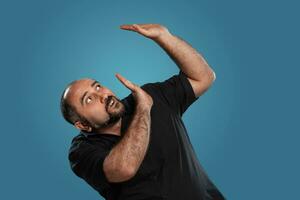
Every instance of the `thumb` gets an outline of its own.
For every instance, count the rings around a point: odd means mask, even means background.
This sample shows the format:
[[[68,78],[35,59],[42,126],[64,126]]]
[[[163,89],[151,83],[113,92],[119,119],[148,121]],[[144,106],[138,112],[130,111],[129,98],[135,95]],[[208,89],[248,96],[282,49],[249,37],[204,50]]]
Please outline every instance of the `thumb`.
[[[136,89],[136,85],[134,84],[130,81],[125,78],[119,74],[117,72],[116,76],[123,85],[124,85],[129,89],[133,91],[137,90]]]

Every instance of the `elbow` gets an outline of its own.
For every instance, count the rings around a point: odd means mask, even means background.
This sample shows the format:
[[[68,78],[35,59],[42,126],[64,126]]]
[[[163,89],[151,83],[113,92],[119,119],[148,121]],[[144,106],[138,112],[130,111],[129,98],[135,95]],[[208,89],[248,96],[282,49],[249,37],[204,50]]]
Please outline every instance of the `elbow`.
[[[216,79],[216,73],[211,69],[209,69],[206,78],[207,76],[206,81],[207,79],[207,84],[209,85],[213,84],[213,83]]]
[[[202,74],[199,78],[199,82],[202,82],[202,84],[209,85],[211,85],[216,79],[216,74],[213,69],[209,66],[207,64],[206,69],[207,70],[204,70]]]
[[[128,167],[118,167],[114,168],[104,167],[105,176],[109,182],[121,182],[126,181],[130,179],[135,175],[135,171],[134,168],[131,168],[127,166]]]
[[[215,72],[213,70],[209,69],[206,73],[206,74],[201,77],[199,81],[192,81],[191,83],[193,87],[196,98],[197,97],[201,96],[202,94],[208,90],[215,80],[216,78]]]
[[[125,177],[126,179],[127,180],[131,178],[135,175],[137,170],[133,167],[127,166],[125,167],[122,168],[124,169],[120,169],[120,171],[124,178]]]
[[[211,69],[212,73],[211,71],[212,75],[211,74],[212,77],[211,78],[213,83],[216,79],[216,73],[212,70]]]
[[[205,80],[203,83],[203,85],[205,85],[206,90],[211,87],[216,79],[216,75],[214,71],[210,69],[208,73],[208,74],[204,80]]]

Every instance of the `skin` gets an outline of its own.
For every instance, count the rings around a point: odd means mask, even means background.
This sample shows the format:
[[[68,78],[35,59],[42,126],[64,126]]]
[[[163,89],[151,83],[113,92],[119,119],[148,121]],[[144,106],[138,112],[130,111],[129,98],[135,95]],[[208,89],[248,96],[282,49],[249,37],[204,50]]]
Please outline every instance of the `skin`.
[[[116,146],[111,150],[109,155],[105,159],[103,166],[104,171],[109,181],[116,182],[127,180],[134,176],[144,158],[149,143],[150,127],[151,120],[150,113],[152,102],[151,97],[138,87],[117,73],[117,78],[130,90],[136,99],[137,105],[137,109],[131,124],[124,136]],[[198,97],[204,93],[216,79],[215,73],[210,67],[200,53],[198,52],[187,43],[178,37],[170,33],[166,27],[158,24],[126,24],[119,27],[124,30],[132,31],[152,40],[162,47],[165,51],[174,61],[177,65],[185,74],[193,89],[195,96]],[[73,84],[66,92],[65,96],[76,108],[78,112],[94,125],[101,125],[108,121],[110,114],[121,115],[124,106],[119,100],[116,107],[109,109],[105,108],[108,96],[113,96],[115,100],[118,100],[112,91],[105,87],[97,89],[90,86],[92,79],[82,79]],[[121,135],[121,122],[122,118],[104,127],[99,128],[95,131],[99,133],[103,131],[118,135]],[[88,106],[84,107],[80,105],[80,98],[86,90],[94,97],[94,101]],[[92,127],[81,122],[77,121],[74,125],[79,129],[90,132]]]
[[[194,91],[196,97],[201,96],[212,84],[216,80],[216,75],[215,73],[200,53],[190,45],[182,39],[175,35],[170,33],[170,31],[165,27],[159,24],[133,24],[131,25],[123,25],[119,27],[122,29],[132,31],[144,36],[152,40],[162,47],[169,56],[186,75],[188,80],[191,84]]]
[[[188,79],[192,86],[196,97],[198,97],[204,93],[210,86],[216,78],[215,72],[211,69],[199,52],[198,52],[187,43],[178,37],[170,33],[167,28],[159,24],[125,24],[118,27],[123,30],[132,31],[152,40],[162,47],[165,51],[174,61],[183,72],[187,75]],[[124,107],[122,103],[110,89],[104,86],[103,85],[98,93],[95,88],[89,87],[93,79],[81,79],[71,86],[65,95],[76,108],[79,113],[92,123],[99,126],[102,125],[109,120],[109,114],[121,114]],[[94,126],[95,132],[99,133],[105,131],[113,134],[120,135],[121,119],[107,126],[96,129]],[[84,91],[88,91],[96,97],[98,101],[94,102],[88,106],[82,107],[79,100]],[[116,101],[118,99],[118,106],[113,109],[106,109],[105,104],[108,96],[112,95]],[[92,130],[92,127],[79,121],[74,124],[76,128],[89,132]],[[129,81],[120,75],[116,77],[125,85],[122,81]]]
[[[95,80],[87,78],[78,80],[73,84],[66,90],[65,98],[76,108],[77,112],[87,119],[93,125],[95,132],[99,133],[103,131],[118,135],[120,135],[120,131],[122,118],[120,118],[112,124],[108,124],[105,128],[95,128],[109,121],[110,115],[117,115],[123,113],[125,108],[123,104],[111,90],[100,83],[97,83],[92,86],[91,85]],[[89,132],[92,131],[92,127],[79,121],[74,124],[76,128]],[[111,95],[115,102],[113,107],[108,107],[108,99]],[[83,106],[81,103],[81,99],[86,91],[88,92],[84,100]]]
[[[106,157],[103,164],[103,169],[107,179],[111,182],[119,182],[130,179],[135,174],[143,160],[146,153],[149,142],[151,118],[150,113],[153,102],[151,96],[148,94],[141,88],[118,74],[117,77],[128,89],[130,89],[136,101],[136,108],[131,122],[122,139],[114,146]],[[114,113],[120,113],[123,109],[123,105],[121,102],[117,102],[115,107],[106,108],[108,96],[116,96],[110,90],[104,87],[101,90],[98,84],[91,86],[94,80],[88,79],[83,79],[76,82],[69,87],[64,95],[71,103],[77,103],[77,107],[78,111],[87,114],[91,120],[93,115],[93,121],[103,122],[109,119],[108,115]],[[104,128],[106,129],[118,131],[120,132],[121,117],[120,120]],[[85,97],[86,104],[82,106],[80,102],[81,96],[88,90],[87,100]],[[76,122],[76,125],[80,125],[82,122]],[[101,111],[103,116],[98,116]],[[87,102],[89,107],[87,109]]]

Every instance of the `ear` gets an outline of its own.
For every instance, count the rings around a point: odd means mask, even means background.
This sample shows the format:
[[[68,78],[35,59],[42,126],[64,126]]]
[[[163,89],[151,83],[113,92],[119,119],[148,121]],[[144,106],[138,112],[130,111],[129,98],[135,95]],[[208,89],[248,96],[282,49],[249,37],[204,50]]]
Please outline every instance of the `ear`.
[[[86,131],[87,132],[91,132],[92,128],[89,126],[84,124],[79,121],[76,121],[74,125],[77,129]]]

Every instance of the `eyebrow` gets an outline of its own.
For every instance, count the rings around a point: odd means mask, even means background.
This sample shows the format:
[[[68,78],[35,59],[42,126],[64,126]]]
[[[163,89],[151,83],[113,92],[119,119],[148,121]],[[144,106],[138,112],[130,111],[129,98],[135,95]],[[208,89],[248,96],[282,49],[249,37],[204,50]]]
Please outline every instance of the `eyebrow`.
[[[81,98],[81,100],[80,100],[82,107],[83,105],[83,101],[88,92],[89,91],[86,91]],[[96,81],[98,80],[94,80],[94,81],[91,85],[91,87],[94,87],[95,84],[100,82]]]

